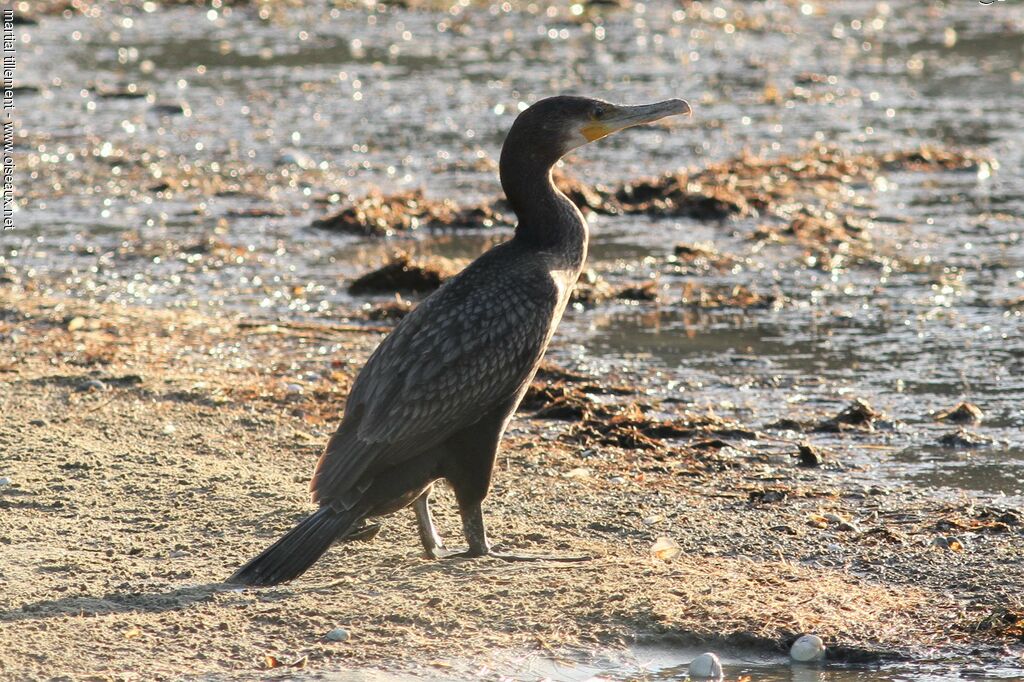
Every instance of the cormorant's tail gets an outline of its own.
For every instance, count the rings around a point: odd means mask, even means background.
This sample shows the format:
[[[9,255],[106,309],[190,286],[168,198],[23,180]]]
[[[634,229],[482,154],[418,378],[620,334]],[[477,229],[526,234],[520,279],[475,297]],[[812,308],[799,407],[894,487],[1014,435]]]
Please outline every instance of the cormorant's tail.
[[[292,580],[303,574],[331,545],[335,540],[346,533],[360,520],[360,516],[351,512],[338,512],[329,506],[325,506],[301,521],[296,527],[233,574],[226,582],[234,584],[254,586],[271,586]]]

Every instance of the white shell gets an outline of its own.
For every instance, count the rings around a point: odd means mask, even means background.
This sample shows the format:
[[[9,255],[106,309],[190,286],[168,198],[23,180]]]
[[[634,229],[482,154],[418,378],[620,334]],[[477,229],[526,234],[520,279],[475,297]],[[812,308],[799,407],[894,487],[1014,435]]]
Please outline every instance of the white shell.
[[[803,635],[795,641],[791,648],[790,653],[791,658],[795,661],[802,662],[808,662],[819,661],[824,658],[826,648],[822,639],[815,635]]]
[[[721,679],[723,675],[723,670],[719,659],[716,654],[708,652],[700,655],[693,659],[689,665],[689,674],[691,678],[702,679]]]
[[[324,636],[326,640],[337,642],[343,642],[348,640],[350,636],[349,632],[343,628],[338,627],[330,631]]]

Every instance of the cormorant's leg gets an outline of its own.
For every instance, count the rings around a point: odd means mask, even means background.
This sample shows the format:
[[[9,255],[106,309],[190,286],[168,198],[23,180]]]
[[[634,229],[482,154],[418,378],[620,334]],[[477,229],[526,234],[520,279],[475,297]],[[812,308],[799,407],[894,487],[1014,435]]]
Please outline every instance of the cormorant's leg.
[[[436,559],[444,558],[450,554],[445,548],[442,540],[433,521],[429,506],[430,486],[414,501],[414,510],[416,515],[418,531],[426,554],[429,558]]]
[[[451,556],[476,557],[487,556],[507,561],[549,561],[572,562],[588,561],[592,558],[588,556],[566,556],[535,554],[527,554],[496,552],[491,547],[488,541],[484,524],[480,503],[476,503],[460,509],[462,517],[464,534],[469,544],[469,549],[465,552],[448,554]]]

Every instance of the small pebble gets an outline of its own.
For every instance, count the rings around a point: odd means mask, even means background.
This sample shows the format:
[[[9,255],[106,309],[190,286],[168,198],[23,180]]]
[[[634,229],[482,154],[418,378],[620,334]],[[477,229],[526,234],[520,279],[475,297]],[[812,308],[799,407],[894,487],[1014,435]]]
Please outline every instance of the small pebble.
[[[956,552],[963,552],[965,548],[964,543],[959,538],[953,537],[944,537],[940,536],[933,539],[930,544],[934,546]]]
[[[107,390],[107,385],[99,380],[91,379],[79,385],[76,390],[80,392],[103,391]]]
[[[11,478],[4,476],[6,477],[0,477],[0,487],[6,486],[11,484],[13,479],[9,479]]]
[[[294,165],[302,169],[310,169],[315,168],[317,164],[315,160],[307,154],[299,150],[292,149],[288,149],[282,151],[278,158],[278,163],[284,165]]]
[[[826,648],[822,639],[816,635],[803,635],[796,640],[792,646],[790,651],[790,655],[793,660],[799,662],[810,662],[819,661],[824,658]]]
[[[167,103],[157,103],[150,107],[150,112],[159,116],[169,116],[182,115],[187,117],[191,115],[191,109],[186,103],[169,102]]]
[[[163,435],[173,435],[176,431],[176,426],[171,423],[167,423],[162,430]]]
[[[48,422],[43,419],[34,419],[29,422],[30,425],[40,427],[47,426]]]
[[[721,679],[723,676],[723,670],[719,659],[716,654],[708,652],[697,656],[689,665],[689,674],[691,678],[700,679]]]
[[[336,642],[346,642],[350,637],[349,633],[346,629],[338,627],[326,633],[325,638],[326,640]]]
[[[800,443],[798,446],[798,452],[796,456],[799,457],[800,465],[806,467],[820,467],[824,462],[824,458],[821,452],[817,449],[806,443]]]
[[[299,394],[303,393],[304,389],[302,385],[294,383],[285,383],[285,388],[288,393],[295,394]]]

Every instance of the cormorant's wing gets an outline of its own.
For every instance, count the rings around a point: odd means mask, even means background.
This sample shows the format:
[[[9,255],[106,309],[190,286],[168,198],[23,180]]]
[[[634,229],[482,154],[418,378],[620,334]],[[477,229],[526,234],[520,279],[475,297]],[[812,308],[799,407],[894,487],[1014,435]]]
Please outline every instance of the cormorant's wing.
[[[549,341],[561,295],[548,270],[536,259],[521,259],[511,246],[490,251],[419,305],[377,348],[357,378],[346,405],[345,418],[320,459],[310,486],[315,500],[348,508],[357,503],[360,494],[374,473],[411,459],[479,420],[490,411],[513,399],[531,375]]]

